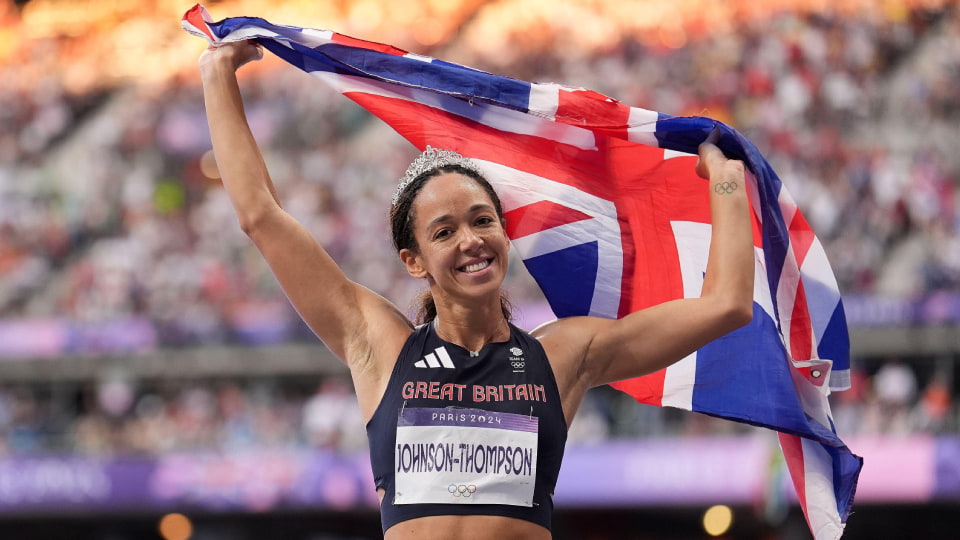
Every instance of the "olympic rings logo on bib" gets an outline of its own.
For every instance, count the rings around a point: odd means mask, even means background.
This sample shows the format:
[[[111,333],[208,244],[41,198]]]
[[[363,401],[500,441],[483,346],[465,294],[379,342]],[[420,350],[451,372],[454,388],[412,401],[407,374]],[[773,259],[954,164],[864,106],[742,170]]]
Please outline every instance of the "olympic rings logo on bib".
[[[477,487],[475,485],[453,484],[451,483],[448,487],[448,492],[452,494],[453,497],[464,497],[464,498],[472,496],[477,491]]]

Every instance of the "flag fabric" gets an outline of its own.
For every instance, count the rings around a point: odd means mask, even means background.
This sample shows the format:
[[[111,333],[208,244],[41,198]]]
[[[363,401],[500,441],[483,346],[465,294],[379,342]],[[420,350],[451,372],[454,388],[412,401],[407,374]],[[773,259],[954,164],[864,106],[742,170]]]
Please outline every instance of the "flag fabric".
[[[754,318],[749,325],[711,343],[661,372],[613,385],[643,403],[681,408],[776,430],[804,513],[815,539],[839,538],[851,509],[862,461],[837,437],[826,395],[849,386],[849,336],[837,284],[823,247],[776,174],[749,140],[727,125],[705,117],[677,117],[626,105],[593,91],[550,83],[528,83],[328,31],[272,24],[261,18],[235,17],[215,22],[199,4],[183,15],[182,28],[213,43],[253,39],[278,56],[334,88],[378,117],[422,151],[427,145],[456,151],[473,159],[496,187],[504,205],[509,237],[557,317],[584,315],[615,318],[668,300],[699,295],[710,241],[710,211],[704,181],[694,173],[697,148],[715,128],[720,131],[719,147],[730,157],[745,161],[754,228],[755,272]]]

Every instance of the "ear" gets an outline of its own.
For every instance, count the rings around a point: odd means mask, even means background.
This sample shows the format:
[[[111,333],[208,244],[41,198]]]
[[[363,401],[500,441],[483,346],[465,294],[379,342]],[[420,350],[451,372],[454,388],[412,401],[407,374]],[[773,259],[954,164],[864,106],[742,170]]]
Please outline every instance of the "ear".
[[[418,279],[427,277],[427,272],[422,263],[420,256],[414,251],[405,247],[399,253],[400,258],[404,265],[409,275]]]

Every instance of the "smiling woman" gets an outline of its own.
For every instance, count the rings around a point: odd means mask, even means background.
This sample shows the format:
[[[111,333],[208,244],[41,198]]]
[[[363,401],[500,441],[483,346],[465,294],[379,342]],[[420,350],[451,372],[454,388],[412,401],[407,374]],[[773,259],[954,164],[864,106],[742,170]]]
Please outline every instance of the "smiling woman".
[[[751,321],[754,259],[743,163],[727,159],[711,141],[700,146],[697,170],[709,195],[712,223],[711,249],[701,296],[667,302],[614,320],[589,317],[554,319],[529,333],[513,325],[502,293],[510,249],[500,197],[469,160],[453,152],[430,148],[413,163],[399,185],[390,210],[393,241],[408,275],[425,281],[428,288],[418,321],[412,323],[393,303],[347,277],[319,243],[282,207],[246,119],[235,70],[263,54],[249,41],[210,47],[200,58],[200,70],[214,151],[220,172],[242,228],[264,256],[292,304],[311,329],[350,370],[367,428],[374,479],[381,498],[382,526],[386,539],[478,537],[501,538],[550,538],[554,491],[569,426],[588,388],[649,373],[668,366],[711,341]]]
[[[423,257],[418,258],[420,246],[444,248],[456,247],[457,238],[474,243],[463,256],[467,258],[456,271],[471,275],[471,279],[488,279],[495,269],[486,270],[495,262],[502,266],[499,276],[501,282],[506,271],[508,243],[503,229],[504,223],[502,204],[495,190],[485,178],[462,157],[450,151],[439,151],[429,148],[411,165],[398,187],[390,212],[390,219],[394,246],[411,275],[418,278],[428,277],[422,267]],[[431,322],[438,315],[432,291],[426,291],[421,297],[417,319],[419,323]],[[468,206],[468,222],[457,227],[453,205],[456,194],[465,199],[462,203]],[[505,296],[499,293],[500,310],[505,320],[511,320],[511,311]],[[420,223],[426,223],[422,239],[418,237],[415,225],[419,216]],[[430,182],[431,189],[419,197],[430,179],[443,175],[443,181]],[[414,200],[419,200],[416,212],[414,208]],[[493,253],[502,247],[503,253]]]

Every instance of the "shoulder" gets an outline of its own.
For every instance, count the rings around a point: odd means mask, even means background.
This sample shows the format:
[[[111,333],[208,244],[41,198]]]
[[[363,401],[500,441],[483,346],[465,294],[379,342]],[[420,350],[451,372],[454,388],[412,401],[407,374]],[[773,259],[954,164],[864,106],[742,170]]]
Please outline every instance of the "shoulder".
[[[613,322],[612,320],[586,316],[576,316],[556,319],[542,324],[530,332],[530,335],[541,342],[545,348],[551,348],[556,346],[575,347],[580,345],[587,346],[596,334]]]
[[[562,318],[544,323],[529,333],[541,343],[554,371],[558,378],[577,378],[581,372],[591,344],[595,336],[613,321],[588,316]]]
[[[344,349],[342,359],[356,375],[361,377],[370,376],[380,380],[389,375],[395,361],[410,337],[416,330],[413,324],[396,306],[379,295],[363,287],[359,287],[355,303],[358,308],[358,316],[353,325],[353,329],[346,340],[347,345]]]

